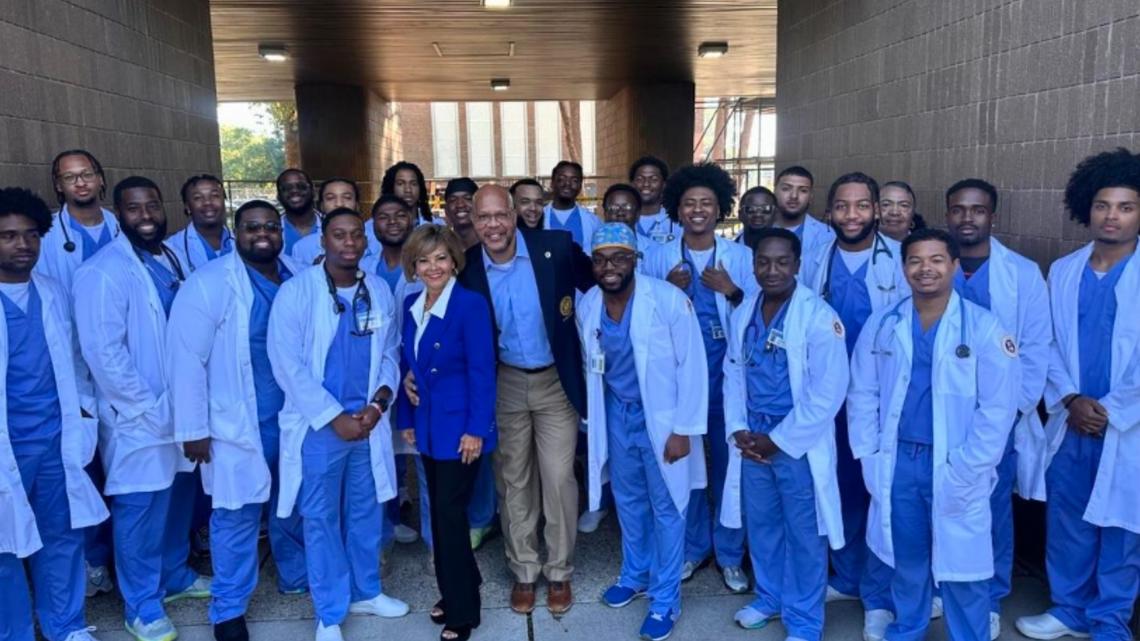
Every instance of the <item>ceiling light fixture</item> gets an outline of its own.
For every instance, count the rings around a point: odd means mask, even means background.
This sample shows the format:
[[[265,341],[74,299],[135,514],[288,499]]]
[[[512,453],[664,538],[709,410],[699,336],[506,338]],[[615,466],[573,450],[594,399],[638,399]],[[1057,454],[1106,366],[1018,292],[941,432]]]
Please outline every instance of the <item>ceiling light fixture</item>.
[[[482,0],[482,3],[485,8],[492,9],[505,9],[510,8],[512,4],[512,0]]]
[[[260,57],[269,62],[285,62],[288,58],[288,51],[284,44],[260,44],[258,48],[258,53]]]
[[[728,43],[723,41],[716,42],[704,42],[699,45],[698,50],[699,57],[704,58],[720,58],[727,54],[728,50]]]
[[[493,79],[490,81],[490,85],[493,91],[507,91],[510,87],[510,79],[500,78],[498,79]]]

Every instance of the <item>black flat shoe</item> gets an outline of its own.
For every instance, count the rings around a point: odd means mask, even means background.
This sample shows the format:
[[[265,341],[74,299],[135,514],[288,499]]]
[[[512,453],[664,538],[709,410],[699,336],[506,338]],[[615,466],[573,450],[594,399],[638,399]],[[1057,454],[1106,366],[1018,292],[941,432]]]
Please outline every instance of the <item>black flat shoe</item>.
[[[214,637],[216,641],[249,641],[249,636],[244,615],[239,617],[214,624]]]
[[[467,641],[470,637],[473,628],[470,624],[454,627],[447,627],[446,625],[440,635],[440,641]],[[448,636],[448,632],[453,634],[456,636]]]
[[[442,599],[432,607],[432,611],[429,611],[429,617],[434,624],[439,625],[445,624],[446,620],[446,614],[443,608],[444,603]],[[435,614],[437,610],[439,614]]]

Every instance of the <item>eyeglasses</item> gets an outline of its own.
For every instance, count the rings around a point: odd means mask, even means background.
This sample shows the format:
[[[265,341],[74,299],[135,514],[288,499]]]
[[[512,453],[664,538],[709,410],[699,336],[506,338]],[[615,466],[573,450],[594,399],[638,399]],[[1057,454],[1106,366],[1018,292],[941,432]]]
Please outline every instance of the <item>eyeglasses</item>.
[[[774,205],[762,205],[758,206],[746,206],[742,208],[743,213],[747,215],[765,214],[766,215],[772,213],[775,209]]]
[[[631,214],[634,210],[634,206],[627,204],[623,205],[611,205],[605,207],[605,212],[610,215]]]
[[[592,263],[595,268],[604,268],[608,262],[618,268],[625,268],[631,266],[634,262],[636,258],[636,254],[629,252],[620,252],[609,256],[601,254],[596,254],[592,256]]]
[[[90,170],[86,170],[77,174],[71,173],[60,174],[58,177],[61,182],[70,186],[74,184],[81,179],[85,183],[93,182],[97,175],[96,173]]]
[[[263,231],[271,233],[279,232],[282,230],[282,226],[280,222],[271,221],[262,223],[256,222],[243,222],[241,226],[243,230],[249,233],[257,233]]]

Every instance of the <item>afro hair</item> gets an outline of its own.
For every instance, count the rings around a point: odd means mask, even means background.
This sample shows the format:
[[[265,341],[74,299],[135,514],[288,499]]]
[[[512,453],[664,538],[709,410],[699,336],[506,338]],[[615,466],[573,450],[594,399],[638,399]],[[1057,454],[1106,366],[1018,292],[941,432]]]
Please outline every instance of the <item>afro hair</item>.
[[[45,235],[51,227],[53,222],[52,214],[46,203],[37,195],[31,191],[20,187],[0,188],[0,216],[22,215],[30,219],[35,224],[40,236]]]
[[[718,220],[722,220],[733,211],[736,188],[735,182],[727,172],[715,163],[699,163],[681,168],[667,180],[663,193],[662,200],[670,219],[677,222],[680,202],[686,191],[696,187],[704,187],[710,189],[716,196],[719,209]]]
[[[1064,193],[1064,202],[1071,219],[1086,227],[1090,226],[1093,199],[1100,190],[1115,187],[1124,187],[1140,193],[1140,155],[1131,154],[1127,149],[1120,147],[1113,151],[1106,151],[1086,158],[1079,163],[1070,177]]]

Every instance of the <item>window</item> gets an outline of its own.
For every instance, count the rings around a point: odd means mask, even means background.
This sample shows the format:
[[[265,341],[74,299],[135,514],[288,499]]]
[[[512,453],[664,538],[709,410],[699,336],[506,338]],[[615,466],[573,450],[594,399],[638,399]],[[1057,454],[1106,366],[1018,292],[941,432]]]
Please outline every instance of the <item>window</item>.
[[[468,174],[474,177],[490,177],[495,175],[493,121],[492,102],[468,102],[466,108],[468,155]]]
[[[527,106],[525,102],[504,102],[500,104],[502,164],[502,175],[512,177],[524,176],[529,175],[527,159]]]
[[[454,102],[431,102],[432,137],[434,164],[434,176],[438,178],[453,177],[460,175],[458,105]]]
[[[579,122],[581,138],[581,147],[583,172],[585,176],[593,176],[596,172],[596,139],[595,130],[596,118],[594,101],[580,101]]]
[[[555,165],[562,159],[561,146],[561,119],[558,101],[537,101],[535,105],[536,168],[536,173],[540,175],[549,175]]]

